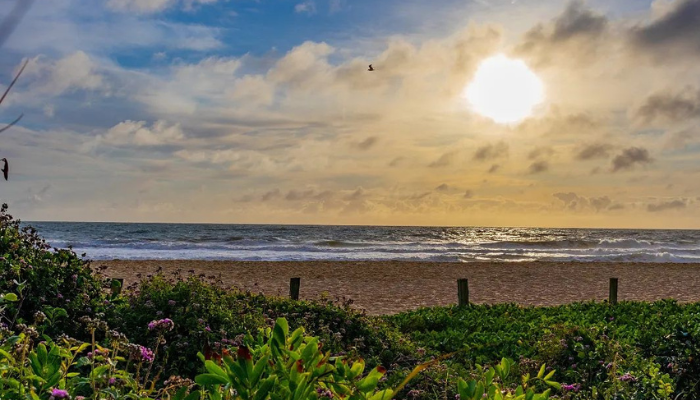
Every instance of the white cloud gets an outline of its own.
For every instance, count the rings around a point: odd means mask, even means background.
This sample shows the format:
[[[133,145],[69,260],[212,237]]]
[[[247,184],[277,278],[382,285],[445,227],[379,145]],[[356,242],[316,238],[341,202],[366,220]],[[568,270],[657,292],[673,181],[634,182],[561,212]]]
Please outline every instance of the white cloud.
[[[309,15],[315,14],[316,12],[316,5],[314,1],[312,0],[307,0],[307,1],[300,3],[296,4],[295,7],[295,12],[298,13],[305,13]]]
[[[147,14],[159,12],[164,10],[176,2],[173,0],[108,0],[107,6],[114,10],[134,12],[140,14]]]
[[[54,96],[78,90],[97,90],[106,88],[102,75],[97,72],[97,65],[85,52],[79,51],[58,60],[51,60],[43,56],[38,56],[29,60],[25,73],[24,79],[30,80],[30,90],[35,93],[46,94]]]
[[[124,146],[132,145],[137,146],[153,146],[176,143],[184,138],[184,134],[179,124],[169,124],[165,121],[160,120],[155,122],[148,128],[146,121],[132,121],[128,120],[120,123],[111,128],[103,135],[98,135],[95,139],[95,145],[105,144],[109,145]]]

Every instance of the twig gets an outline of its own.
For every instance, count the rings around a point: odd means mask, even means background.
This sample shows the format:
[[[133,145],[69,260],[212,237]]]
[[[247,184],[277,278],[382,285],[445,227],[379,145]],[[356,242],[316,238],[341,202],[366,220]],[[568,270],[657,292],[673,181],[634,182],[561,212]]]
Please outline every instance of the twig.
[[[0,24],[0,48],[4,43],[9,37],[15,29],[28,10],[32,4],[34,0],[17,0],[14,7],[4,20]]]

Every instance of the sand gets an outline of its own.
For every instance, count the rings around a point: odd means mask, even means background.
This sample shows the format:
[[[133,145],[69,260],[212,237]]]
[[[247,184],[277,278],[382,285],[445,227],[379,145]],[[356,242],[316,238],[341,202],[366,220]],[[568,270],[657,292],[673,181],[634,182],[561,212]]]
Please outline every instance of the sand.
[[[469,278],[470,300],[475,303],[491,303],[514,302],[525,305],[556,305],[579,301],[608,299],[609,277],[619,277],[619,300],[655,301],[661,299],[672,298],[682,302],[700,301],[700,264],[646,263],[581,263],[577,262],[477,263],[444,263],[389,261],[351,262],[321,261],[279,262],[200,261],[194,260],[142,261],[114,260],[93,262],[93,268],[102,265],[107,267],[104,273],[109,277],[124,278],[126,284],[138,281],[138,274],[152,274],[161,266],[166,274],[181,268],[185,276],[188,270],[221,277],[225,285],[270,295],[288,296],[290,277],[301,277],[300,297],[304,299],[317,299],[325,294],[329,298],[351,298],[354,302],[353,307],[366,310],[370,314],[390,314],[422,307],[455,304],[457,300],[457,278]]]

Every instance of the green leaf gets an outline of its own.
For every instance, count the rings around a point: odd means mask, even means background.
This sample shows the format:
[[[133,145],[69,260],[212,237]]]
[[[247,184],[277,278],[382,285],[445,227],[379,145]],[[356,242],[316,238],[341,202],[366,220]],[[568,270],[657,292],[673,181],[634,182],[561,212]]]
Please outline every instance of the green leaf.
[[[214,374],[221,376],[225,378],[228,376],[224,370],[211,360],[206,360],[205,363],[205,367],[209,373]]]
[[[183,387],[179,389],[173,397],[172,400],[184,400],[185,397],[187,392],[188,387]]]
[[[262,400],[266,399],[267,395],[271,391],[275,384],[275,379],[276,378],[272,377],[261,382],[260,386],[255,395],[253,399],[254,400]]]
[[[16,294],[12,293],[7,293],[2,297],[5,301],[14,302],[18,301],[18,298]]]
[[[540,369],[538,373],[537,378],[542,379],[544,377],[545,369],[546,368],[545,364],[543,364]]]
[[[551,379],[555,373],[555,370],[553,370],[543,378],[546,382],[547,381]]]
[[[378,392],[371,396],[368,400],[390,400],[393,396],[393,391],[390,389],[385,389],[385,390]]]
[[[199,400],[201,397],[201,392],[199,391],[193,391],[187,397],[186,396],[184,400]]]
[[[558,390],[561,390],[561,384],[557,382],[547,380],[543,381],[548,385]]]
[[[195,377],[195,382],[201,386],[214,385],[224,385],[228,383],[228,379],[218,375],[214,374],[201,374]]]

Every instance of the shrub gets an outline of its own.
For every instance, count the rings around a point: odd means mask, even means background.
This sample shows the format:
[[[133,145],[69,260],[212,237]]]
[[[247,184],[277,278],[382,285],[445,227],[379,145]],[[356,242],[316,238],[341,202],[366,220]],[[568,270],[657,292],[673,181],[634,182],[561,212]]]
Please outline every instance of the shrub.
[[[7,213],[7,205],[3,204],[0,210],[0,293],[15,293],[18,297],[18,301],[7,305],[5,322],[12,326],[17,323],[31,323],[38,319],[38,325],[44,334],[55,335],[65,333],[73,335],[80,333],[78,320],[81,316],[90,315],[103,301],[102,282],[91,270],[88,263],[79,257],[70,249],[53,249],[30,227],[21,227],[20,222]],[[61,324],[55,324],[59,318]]]
[[[149,337],[146,326],[152,319],[169,318],[175,322],[175,329],[166,336],[167,344],[162,355],[168,359],[169,372],[193,377],[201,367],[196,358],[197,351],[209,354],[220,353],[223,345],[240,343],[245,334],[258,332],[258,328],[271,327],[277,318],[284,318],[294,325],[302,327],[310,334],[318,337],[325,350],[337,355],[345,354],[364,358],[368,366],[384,365],[405,366],[414,365],[418,360],[415,356],[414,347],[395,329],[381,319],[368,317],[356,311],[328,304],[298,301],[269,297],[222,288],[215,283],[196,276],[167,278],[159,273],[142,281],[137,290],[128,292],[126,298],[114,300],[106,310],[106,320],[110,326],[122,332],[128,332],[131,340],[145,345]]]

